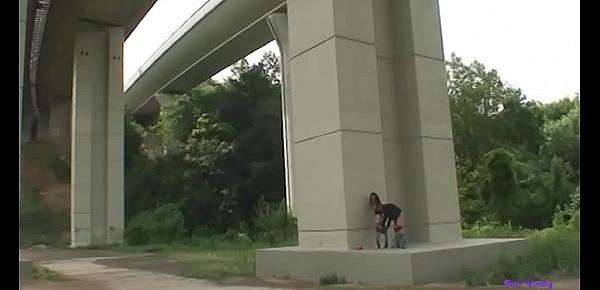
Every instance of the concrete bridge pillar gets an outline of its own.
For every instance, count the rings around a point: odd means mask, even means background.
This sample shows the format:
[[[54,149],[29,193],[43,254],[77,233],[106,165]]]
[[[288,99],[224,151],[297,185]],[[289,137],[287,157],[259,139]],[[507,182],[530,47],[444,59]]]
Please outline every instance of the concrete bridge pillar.
[[[458,278],[465,267],[475,268],[487,266],[502,253],[511,256],[522,254],[527,247],[526,239],[462,239],[461,234],[454,153],[438,5],[438,0],[287,0],[287,9],[289,40],[289,66],[284,66],[289,72],[291,84],[289,98],[292,104],[294,201],[299,233],[299,246],[256,250],[256,274],[262,277],[285,276],[300,280],[317,281],[322,277],[334,273],[350,282],[378,285],[394,285],[417,284]],[[369,192],[377,192],[384,200],[398,203],[406,214],[408,249],[375,250],[374,218],[368,206]],[[382,271],[364,271],[368,268]]]
[[[367,194],[373,191],[379,193],[383,199],[397,203],[405,210],[410,242],[458,241],[461,237],[453,143],[437,1],[367,1],[359,0],[295,1],[288,1],[290,97],[293,129],[294,188],[299,228],[299,244],[305,247],[349,247],[356,244],[374,248],[372,216],[368,209]]]
[[[71,246],[74,247],[121,242],[123,237],[124,217],[124,170],[123,166],[124,132],[123,62],[122,58],[123,28],[119,27],[105,26],[87,22],[79,22],[75,46],[73,82],[72,131],[71,221]]]
[[[461,240],[460,218],[450,111],[446,85],[446,73],[443,52],[438,0],[402,0],[400,1],[372,1],[375,18],[375,44],[377,52],[377,64],[386,168],[386,182],[390,199],[405,206],[409,241],[416,242],[451,242]]]
[[[278,45],[280,51],[282,82],[282,109],[284,156],[286,191],[286,204],[289,212],[294,216],[296,212],[293,192],[294,188],[294,168],[293,163],[294,157],[294,150],[293,127],[292,128],[293,116],[291,94],[290,71],[289,67],[290,63],[289,46],[289,32],[287,14],[283,13],[274,13],[267,18],[269,26]]]
[[[292,110],[294,134],[294,188],[297,213],[300,247],[347,248],[356,245],[374,246],[372,217],[368,205],[368,194],[373,191],[379,193],[385,200],[387,196],[382,128],[374,28],[373,2],[369,1],[302,0],[298,1],[288,1],[289,47]]]

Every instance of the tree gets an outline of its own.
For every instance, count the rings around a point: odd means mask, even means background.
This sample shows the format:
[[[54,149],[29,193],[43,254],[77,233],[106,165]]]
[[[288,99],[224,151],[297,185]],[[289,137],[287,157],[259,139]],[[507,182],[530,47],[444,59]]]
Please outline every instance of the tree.
[[[520,90],[511,87],[503,82],[495,70],[488,70],[480,63],[475,61],[469,65],[463,64],[461,59],[453,54],[448,64],[448,94],[450,98],[457,168],[461,213],[465,227],[482,218],[496,218],[503,222],[528,227],[541,227],[550,225],[555,207],[564,204],[579,182],[579,106],[578,97],[544,105],[527,100]]]
[[[513,154],[506,150],[500,149],[495,149],[486,154],[485,167],[487,174],[483,182],[482,191],[482,196],[487,206],[491,212],[495,213],[501,222],[509,222],[513,216],[520,199],[519,192],[519,185],[515,169],[516,165],[515,159]]]
[[[580,133],[579,124],[579,105],[575,104],[568,113],[558,118],[557,116],[553,115],[556,119],[553,120],[549,117],[543,128],[544,132],[545,140],[542,151],[549,156],[554,157],[554,156],[559,157],[567,162],[574,171],[574,176],[578,182],[579,162]]]
[[[221,232],[240,226],[241,221],[250,221],[256,216],[255,207],[261,196],[268,202],[280,202],[284,197],[284,187],[280,87],[278,57],[268,53],[257,65],[249,65],[244,59],[237,63],[232,70],[233,76],[221,84],[210,80],[202,83],[187,94],[176,96],[162,108],[156,125],[149,128],[149,132],[156,134],[167,154],[137,162],[136,176],[131,176],[128,202],[131,212],[140,212],[167,203],[174,203],[181,209],[186,227],[191,232],[198,227],[209,227]]]
[[[462,64],[462,59],[452,54],[451,61],[447,63],[448,69],[448,94],[450,98],[450,103],[457,163],[468,170],[472,170],[479,165],[483,155],[492,149],[499,147],[507,143],[520,143],[527,147],[534,147],[538,145],[541,134],[534,131],[538,115],[531,108],[530,104],[525,104],[521,91],[504,84],[495,70],[486,70],[484,65],[476,61],[469,65]],[[530,132],[519,134],[520,130],[514,130],[516,126],[532,123]],[[524,136],[535,140],[521,141]]]
[[[579,106],[579,95],[577,94],[572,98],[564,98],[558,101],[542,105],[541,106],[545,119],[551,121],[555,121],[560,119],[564,116],[568,114],[574,108]]]

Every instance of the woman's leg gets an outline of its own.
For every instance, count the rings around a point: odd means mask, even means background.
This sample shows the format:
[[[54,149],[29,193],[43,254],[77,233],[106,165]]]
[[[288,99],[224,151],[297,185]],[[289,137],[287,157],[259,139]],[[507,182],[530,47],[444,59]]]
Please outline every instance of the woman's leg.
[[[376,241],[376,245],[379,250],[381,247],[380,240],[383,236],[385,243],[384,247],[386,248],[388,247],[387,242],[387,235],[385,227],[383,221],[383,215],[379,214],[375,214],[375,221]]]
[[[395,245],[396,247],[405,248],[406,244],[405,237],[405,229],[404,216],[402,212],[394,222],[395,240]]]

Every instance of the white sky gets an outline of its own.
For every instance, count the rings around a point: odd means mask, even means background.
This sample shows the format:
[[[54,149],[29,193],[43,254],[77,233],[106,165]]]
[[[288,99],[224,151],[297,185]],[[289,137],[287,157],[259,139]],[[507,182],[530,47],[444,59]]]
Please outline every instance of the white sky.
[[[448,60],[453,51],[465,61],[470,62],[475,59],[481,62],[488,68],[496,69],[504,81],[522,90],[528,98],[548,102],[579,92],[580,82],[580,5],[578,0],[439,0],[445,55]],[[154,6],[124,44],[124,76],[125,82],[162,43],[169,36],[207,0],[158,0]],[[250,63],[254,63],[268,50],[278,53],[276,43],[272,42],[246,57]],[[222,79],[230,74],[228,68],[212,78]]]

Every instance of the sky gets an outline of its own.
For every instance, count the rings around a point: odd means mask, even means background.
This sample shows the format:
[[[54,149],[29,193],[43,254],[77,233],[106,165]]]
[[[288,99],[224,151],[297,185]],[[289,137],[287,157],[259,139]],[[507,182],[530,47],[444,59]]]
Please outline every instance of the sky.
[[[443,42],[445,59],[449,59],[453,52],[468,63],[474,60],[481,62],[489,69],[496,69],[503,80],[512,86],[521,89],[527,98],[543,102],[551,102],[578,93],[580,89],[580,5],[578,0],[439,0]],[[169,36],[187,20],[206,0],[158,0],[124,44],[124,78],[126,83],[131,76]],[[270,43],[246,57],[251,64],[257,62],[266,51],[278,52],[275,42]],[[230,75],[228,68],[212,77],[220,81]]]

